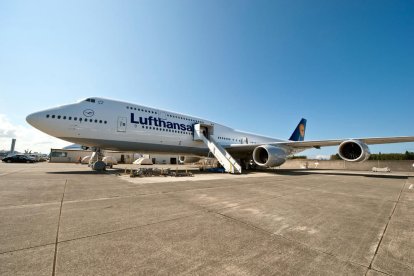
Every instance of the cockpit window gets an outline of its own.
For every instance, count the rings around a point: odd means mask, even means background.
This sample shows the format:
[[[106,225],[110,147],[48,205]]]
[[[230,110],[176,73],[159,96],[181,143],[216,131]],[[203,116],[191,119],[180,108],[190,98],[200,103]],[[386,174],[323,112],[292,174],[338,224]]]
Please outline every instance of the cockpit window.
[[[88,98],[88,99],[85,100],[85,101],[93,103],[95,103],[95,99]]]

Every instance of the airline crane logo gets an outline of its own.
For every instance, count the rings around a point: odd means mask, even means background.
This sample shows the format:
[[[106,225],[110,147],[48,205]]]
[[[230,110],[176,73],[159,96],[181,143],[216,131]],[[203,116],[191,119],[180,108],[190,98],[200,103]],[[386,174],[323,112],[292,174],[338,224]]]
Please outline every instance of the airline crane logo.
[[[92,117],[94,115],[94,111],[90,109],[87,109],[83,111],[83,114],[87,117]]]
[[[305,135],[305,128],[304,124],[300,124],[299,126],[299,130],[300,136],[302,139],[302,141]]]

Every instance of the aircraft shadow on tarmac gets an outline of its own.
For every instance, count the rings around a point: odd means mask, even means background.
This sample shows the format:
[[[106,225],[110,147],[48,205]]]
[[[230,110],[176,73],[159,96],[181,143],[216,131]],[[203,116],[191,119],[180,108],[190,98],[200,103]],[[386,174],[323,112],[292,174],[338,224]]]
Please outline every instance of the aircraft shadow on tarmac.
[[[107,174],[114,175],[119,174],[124,172],[124,170],[116,169],[109,169],[111,170],[106,170],[101,172],[97,171],[89,170],[91,171],[59,171],[47,172],[47,174],[51,174],[76,175],[100,175]]]
[[[328,171],[324,170],[323,172],[316,170],[309,170],[307,171],[295,169],[270,169],[266,170],[262,170],[246,171],[242,174],[251,174],[257,172],[264,172],[271,173],[276,175],[297,176],[320,175],[350,176],[360,176],[374,178],[379,178],[402,179],[408,179],[408,176],[404,175],[386,174],[369,174],[369,172],[348,172]],[[63,171],[47,172],[48,174],[79,175],[100,175],[105,174],[114,175],[125,174],[125,169],[108,169],[103,172],[99,172],[91,170],[89,171]],[[207,172],[198,172],[197,170],[196,174],[203,174]],[[210,174],[216,174],[214,173],[207,173]]]

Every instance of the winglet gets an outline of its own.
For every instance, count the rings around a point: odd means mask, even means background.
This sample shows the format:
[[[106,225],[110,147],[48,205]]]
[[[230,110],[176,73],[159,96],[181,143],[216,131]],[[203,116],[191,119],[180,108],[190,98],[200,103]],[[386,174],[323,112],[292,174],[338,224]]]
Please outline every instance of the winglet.
[[[306,124],[307,120],[303,118],[302,118],[298,125],[297,126],[295,130],[289,139],[291,141],[304,141],[305,136]]]

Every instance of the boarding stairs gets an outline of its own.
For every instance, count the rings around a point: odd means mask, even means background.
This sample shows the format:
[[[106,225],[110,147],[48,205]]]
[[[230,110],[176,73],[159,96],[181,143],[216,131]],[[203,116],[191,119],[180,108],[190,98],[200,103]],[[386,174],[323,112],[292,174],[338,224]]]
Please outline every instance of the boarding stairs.
[[[237,162],[225,149],[210,136],[208,138],[204,135],[203,130],[203,126],[200,124],[195,124],[194,127],[194,134],[195,140],[199,140],[204,142],[208,147],[210,151],[224,168],[226,172],[234,174],[241,174],[242,170],[241,166]]]

